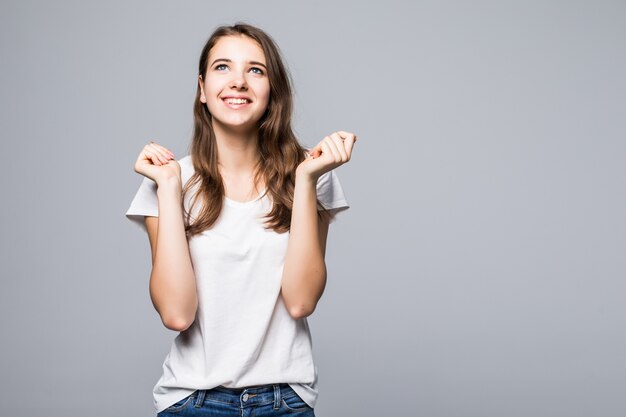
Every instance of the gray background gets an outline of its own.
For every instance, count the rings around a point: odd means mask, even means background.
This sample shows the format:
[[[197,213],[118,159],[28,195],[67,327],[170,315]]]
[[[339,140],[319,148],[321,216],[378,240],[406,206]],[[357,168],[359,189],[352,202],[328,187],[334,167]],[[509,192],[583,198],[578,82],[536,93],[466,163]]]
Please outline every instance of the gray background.
[[[361,1],[172,2],[3,1],[0,9],[2,173],[0,416],[153,416],[152,391],[175,333],[164,328],[149,300],[149,239],[123,216],[142,178],[131,169],[140,150],[150,138],[170,148],[179,159],[188,152],[199,49],[216,26],[242,20],[263,27],[279,44],[294,78],[296,90],[295,128],[303,144],[311,146],[333,131],[348,130],[360,135],[351,162],[336,169],[351,206],[331,227],[328,248],[329,281],[324,295],[310,319],[320,385],[317,416],[479,416],[626,416],[625,193],[626,2],[620,1],[384,1],[366,5]]]

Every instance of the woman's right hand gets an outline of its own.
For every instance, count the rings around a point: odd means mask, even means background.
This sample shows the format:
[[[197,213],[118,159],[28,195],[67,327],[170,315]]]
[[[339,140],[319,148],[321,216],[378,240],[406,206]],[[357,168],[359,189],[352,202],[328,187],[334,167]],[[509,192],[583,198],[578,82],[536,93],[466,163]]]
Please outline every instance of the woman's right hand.
[[[134,171],[151,179],[157,183],[157,185],[175,178],[181,181],[181,169],[179,164],[174,158],[174,154],[164,147],[150,140],[150,143],[144,146],[134,166]]]

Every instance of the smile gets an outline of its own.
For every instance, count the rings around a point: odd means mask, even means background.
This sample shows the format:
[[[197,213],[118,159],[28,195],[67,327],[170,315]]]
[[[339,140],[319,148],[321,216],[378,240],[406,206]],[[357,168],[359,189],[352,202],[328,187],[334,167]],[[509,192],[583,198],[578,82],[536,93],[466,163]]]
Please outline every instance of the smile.
[[[221,100],[226,104],[226,106],[230,108],[237,109],[244,107],[250,104],[250,103],[251,102],[246,99],[238,99],[229,98]]]

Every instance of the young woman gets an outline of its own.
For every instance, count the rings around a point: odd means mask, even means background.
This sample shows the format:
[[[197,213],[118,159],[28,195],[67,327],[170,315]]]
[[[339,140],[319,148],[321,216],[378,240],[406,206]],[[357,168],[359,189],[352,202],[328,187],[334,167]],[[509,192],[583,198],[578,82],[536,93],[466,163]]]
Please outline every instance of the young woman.
[[[291,128],[292,85],[276,44],[263,30],[247,24],[217,27],[205,45],[200,56],[197,91],[194,106],[194,128],[190,154],[178,160],[168,149],[152,141],[142,149],[133,169],[145,177],[125,215],[148,233],[152,255],[152,269],[149,286],[151,299],[165,327],[179,332],[163,365],[163,373],[153,390],[156,415],[282,416],[289,415],[313,416],[317,395],[317,369],[313,361],[311,337],[306,317],[313,313],[326,284],[325,248],[329,224],[337,213],[349,207],[334,169],[350,160],[356,136],[346,131],[332,132],[309,151],[300,145]]]

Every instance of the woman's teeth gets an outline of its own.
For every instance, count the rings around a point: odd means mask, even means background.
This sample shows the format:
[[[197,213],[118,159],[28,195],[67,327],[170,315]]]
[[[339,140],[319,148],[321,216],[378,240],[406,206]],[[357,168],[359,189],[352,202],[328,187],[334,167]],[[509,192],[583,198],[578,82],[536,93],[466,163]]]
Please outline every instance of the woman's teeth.
[[[225,101],[230,104],[243,104],[248,103],[248,100],[246,99],[226,99]]]

